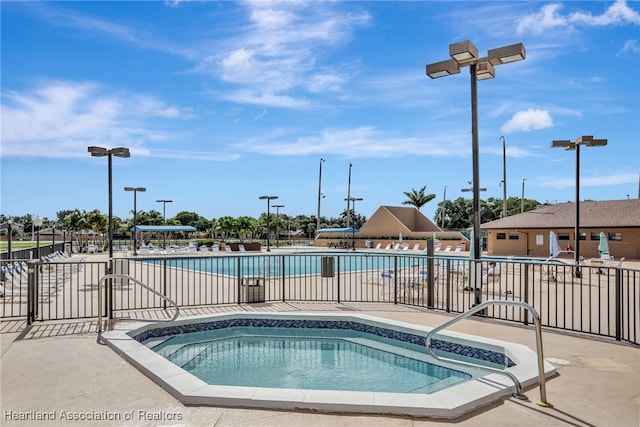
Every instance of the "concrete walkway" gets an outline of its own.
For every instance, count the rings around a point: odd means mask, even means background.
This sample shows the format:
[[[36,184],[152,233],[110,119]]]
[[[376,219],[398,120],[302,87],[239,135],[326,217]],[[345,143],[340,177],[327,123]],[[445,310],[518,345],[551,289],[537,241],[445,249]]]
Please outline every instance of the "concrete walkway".
[[[474,426],[623,426],[636,427],[640,425],[640,348],[590,337],[571,335],[545,330],[543,336],[545,357],[557,367],[559,375],[547,381],[547,398],[555,407],[543,408],[534,403],[539,400],[539,390],[535,388],[526,391],[530,401],[522,401],[509,397],[456,420],[436,420],[378,416],[342,415],[207,407],[186,407],[107,347],[96,342],[96,321],[39,324],[27,329],[23,322],[5,321],[0,324],[0,341],[2,353],[0,360],[0,413],[2,426],[44,426],[71,425],[94,426],[128,425],[135,426],[307,426],[404,426],[456,424]],[[384,304],[290,303],[273,303],[186,310],[183,315],[245,310],[250,311],[358,311],[371,315],[424,325],[436,326],[448,320],[449,316],[431,313],[424,309]],[[452,330],[520,343],[535,349],[535,335],[532,327],[513,326],[475,318],[453,325]]]

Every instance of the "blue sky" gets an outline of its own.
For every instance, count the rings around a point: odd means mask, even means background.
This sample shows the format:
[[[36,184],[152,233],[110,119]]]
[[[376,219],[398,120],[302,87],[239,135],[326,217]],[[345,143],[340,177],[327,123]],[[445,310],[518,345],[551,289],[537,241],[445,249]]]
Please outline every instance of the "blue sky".
[[[405,192],[423,187],[438,197],[421,209],[430,219],[446,190],[447,200],[471,195],[461,192],[472,178],[470,91],[468,68],[454,76],[433,80],[424,75],[426,64],[448,59],[448,44],[470,39],[483,57],[489,49],[522,42],[528,51],[526,60],[496,67],[496,78],[478,82],[480,186],[488,188],[481,196],[502,198],[502,139],[507,143],[507,196],[520,197],[525,178],[525,197],[551,203],[575,200],[575,153],[550,148],[550,141],[588,135],[608,139],[608,146],[581,149],[581,199],[608,200],[638,197],[640,166],[640,2],[632,1],[365,2],[273,1],[30,2],[1,2],[1,213],[8,215],[39,214],[53,219],[60,209],[108,210],[107,159],[89,157],[87,146],[129,147],[130,159],[113,158],[113,214],[129,219],[134,197],[123,186],[147,187],[137,198],[137,210],[163,210],[157,199],[173,199],[167,206],[168,218],[180,211],[194,211],[208,218],[247,215],[257,217],[267,209],[261,195],[279,195],[280,213],[316,215],[320,158],[326,159],[322,167],[322,216],[337,217],[345,208],[351,166],[350,196],[362,198],[355,210],[369,218],[380,205],[401,206]]]

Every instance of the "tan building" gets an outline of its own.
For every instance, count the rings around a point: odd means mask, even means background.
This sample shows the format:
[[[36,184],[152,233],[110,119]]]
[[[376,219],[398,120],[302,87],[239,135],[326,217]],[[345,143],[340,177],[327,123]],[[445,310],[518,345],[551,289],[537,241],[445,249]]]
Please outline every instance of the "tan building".
[[[316,246],[329,246],[330,241],[333,245],[340,240],[350,242],[355,239],[355,246],[360,248],[369,247],[376,247],[379,242],[383,248],[390,243],[400,243],[407,244],[411,249],[418,243],[420,249],[425,249],[427,240],[435,238],[441,241],[442,247],[450,245],[454,247],[461,244],[464,250],[469,247],[469,242],[460,232],[444,232],[435,224],[414,207],[403,207],[381,206],[363,225],[358,232],[353,233],[337,231],[319,232],[316,238]]]
[[[505,255],[543,257],[549,257],[549,232],[554,231],[562,248],[575,247],[575,203],[559,203],[480,225],[481,229],[487,233],[487,253],[494,255]],[[580,255],[586,259],[599,256],[598,247],[601,232],[605,233],[608,239],[610,254],[616,258],[640,259],[640,199],[629,200],[594,201],[580,202]]]

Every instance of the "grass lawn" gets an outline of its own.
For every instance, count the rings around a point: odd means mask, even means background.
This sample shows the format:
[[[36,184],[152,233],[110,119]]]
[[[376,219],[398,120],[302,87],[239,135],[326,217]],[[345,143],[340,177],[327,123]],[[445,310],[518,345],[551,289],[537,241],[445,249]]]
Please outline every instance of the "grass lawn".
[[[12,251],[17,250],[33,248],[37,247],[37,241],[12,241]],[[8,248],[8,241],[0,241],[0,252],[7,252]],[[50,245],[53,243],[50,241],[45,241],[41,240],[39,245],[44,246]]]

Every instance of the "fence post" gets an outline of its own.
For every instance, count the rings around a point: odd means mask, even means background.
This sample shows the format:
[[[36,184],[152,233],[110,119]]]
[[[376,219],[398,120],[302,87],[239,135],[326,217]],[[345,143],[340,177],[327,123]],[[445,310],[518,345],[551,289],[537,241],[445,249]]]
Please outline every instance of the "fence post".
[[[622,272],[620,268],[616,268],[615,273],[615,334],[615,338],[618,342],[622,340],[622,330],[623,324],[622,305]]]
[[[27,325],[31,325],[35,320],[35,311],[37,303],[37,284],[38,280],[37,273],[38,261],[32,261],[34,260],[28,262],[27,267],[28,276],[27,289]]]
[[[434,261],[433,257],[434,253],[434,244],[433,239],[428,239],[426,248],[427,250],[427,287],[428,285],[427,294],[427,308],[432,309],[434,308],[434,278],[436,273],[434,267]]]
[[[524,302],[528,304],[529,302],[529,297],[528,299],[529,291],[529,264],[525,264],[524,275]],[[528,310],[525,310],[524,317],[524,324],[527,325],[529,324],[529,314]],[[535,269],[533,265],[532,272],[534,275],[535,273]]]
[[[341,283],[340,278],[341,277],[340,272],[341,271],[340,266],[340,262],[341,256],[337,256],[337,275],[337,303],[340,303],[340,287]]]
[[[285,263],[285,257],[286,256],[282,255],[281,262],[281,276],[282,296],[282,302],[286,302],[285,291],[285,270],[286,272]],[[268,275],[271,272],[267,272]],[[266,280],[265,282],[265,287],[266,285]]]

